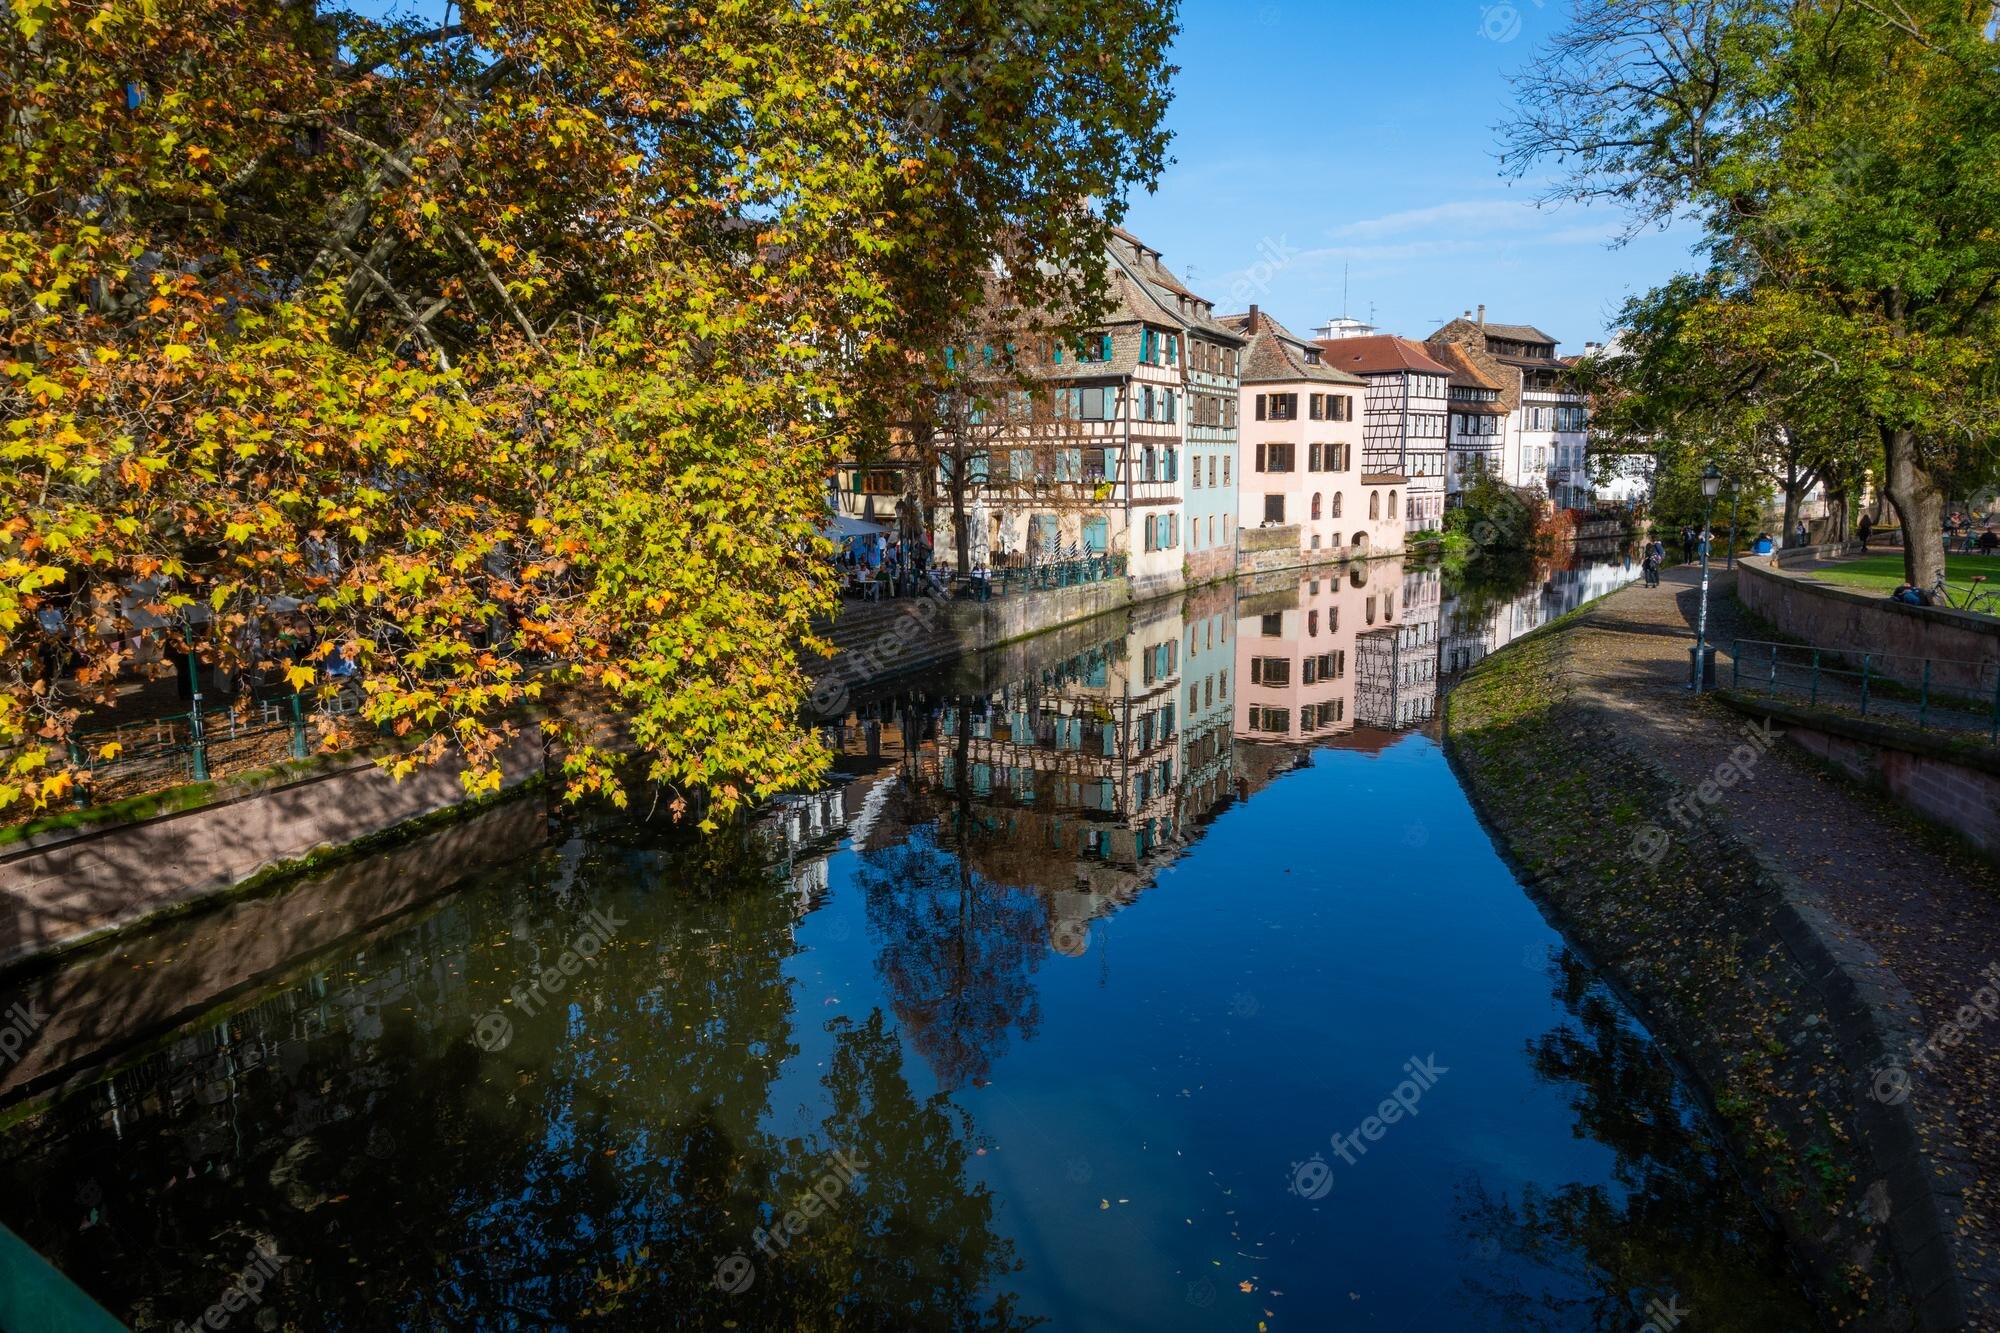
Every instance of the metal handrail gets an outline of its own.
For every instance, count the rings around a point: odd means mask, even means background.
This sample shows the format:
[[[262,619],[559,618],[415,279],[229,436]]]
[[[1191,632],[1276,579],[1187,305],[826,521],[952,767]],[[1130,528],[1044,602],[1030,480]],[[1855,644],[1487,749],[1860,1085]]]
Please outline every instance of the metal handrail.
[[[1811,706],[1839,702],[1834,693],[1845,683],[1855,684],[1859,715],[1883,714],[1898,695],[1914,695],[1916,725],[1960,731],[1985,732],[1990,743],[2000,744],[2000,663],[1862,651],[1858,668],[1842,664],[1856,655],[1851,649],[1738,638],[1732,657],[1732,685],[1774,694],[1790,690],[1805,693]],[[1970,688],[1942,688],[1937,681],[1940,675],[1972,681]],[[1994,679],[1991,688],[1985,685],[1989,672]]]

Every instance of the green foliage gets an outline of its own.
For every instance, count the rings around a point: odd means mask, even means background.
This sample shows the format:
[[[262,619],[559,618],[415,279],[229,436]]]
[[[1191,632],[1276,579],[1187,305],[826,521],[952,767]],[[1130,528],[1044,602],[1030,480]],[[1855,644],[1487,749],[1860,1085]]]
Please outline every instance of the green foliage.
[[[1990,473],[2000,422],[2000,166],[2000,65],[1988,6],[1917,0],[1894,7],[1774,0],[1617,0],[1583,9],[1518,81],[1524,109],[1509,128],[1513,169],[1551,161],[1563,169],[1555,194],[1624,203],[1640,225],[1692,214],[1703,224],[1708,267],[1635,302],[1623,428],[1717,460],[1737,474],[1782,443],[1786,473],[1821,471],[1846,493],[1881,450],[1880,486],[1919,541],[1910,549],[1910,577],[1926,582],[1938,563],[1939,478]]]
[[[19,0],[0,40],[0,186],[9,204],[0,250],[0,804],[47,805],[81,778],[63,767],[64,737],[135,669],[129,639],[145,625],[168,651],[330,692],[337,657],[361,683],[364,717],[411,743],[392,767],[462,758],[469,787],[491,790],[521,707],[551,683],[619,714],[657,783],[707,790],[721,811],[813,776],[827,756],[795,722],[805,685],[797,654],[834,598],[820,528],[833,463],[859,453],[940,348],[936,334],[979,301],[996,250],[1036,300],[1087,299],[1074,257],[1097,252],[1122,197],[1162,165],[1172,0],[1116,0],[1088,7],[854,3],[474,3],[444,28],[274,0]],[[569,740],[568,792],[625,798],[609,757],[567,706],[546,724]],[[81,664],[73,679],[46,680],[42,663],[58,646]]]

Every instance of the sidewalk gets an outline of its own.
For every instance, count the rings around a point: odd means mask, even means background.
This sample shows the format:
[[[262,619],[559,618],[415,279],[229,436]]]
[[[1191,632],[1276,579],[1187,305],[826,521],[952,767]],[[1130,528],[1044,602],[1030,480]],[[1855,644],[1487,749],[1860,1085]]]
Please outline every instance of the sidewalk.
[[[1826,772],[1790,746],[1779,745],[1759,761],[1748,779],[1728,789],[1709,811],[1793,877],[1841,936],[1865,946],[1920,1008],[1919,1030],[1934,1034],[1957,1021],[1964,1035],[1908,1068],[1908,1101],[1925,1132],[1957,1141],[1969,1166],[1961,1221],[1970,1252],[1984,1256],[1989,1271],[1963,1273],[1986,1309],[2000,1297],[1992,1285],[1991,1249],[2000,1221],[2000,1023],[1974,1014],[1976,1026],[1959,1018],[1988,980],[1980,973],[2000,960],[2000,868],[1877,794]],[[1662,588],[1629,587],[1586,611],[1569,640],[1569,663],[1577,690],[1613,718],[1624,741],[1694,789],[1744,742],[1744,717],[1714,701],[1692,699],[1686,687],[1700,576],[1692,567],[1666,569]],[[1718,645],[1717,682],[1728,682],[1732,640],[1751,636],[1733,595],[1734,575],[1714,577],[1710,601],[1709,638]]]

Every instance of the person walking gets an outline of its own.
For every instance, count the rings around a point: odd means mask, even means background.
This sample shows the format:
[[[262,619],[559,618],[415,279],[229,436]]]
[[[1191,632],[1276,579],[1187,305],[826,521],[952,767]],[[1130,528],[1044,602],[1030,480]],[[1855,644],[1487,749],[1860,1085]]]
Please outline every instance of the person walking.
[[[1808,544],[1809,538],[1809,529],[1805,520],[1801,518],[1796,522],[1795,533],[1795,545],[1802,548]]]
[[[1659,587],[1659,561],[1656,554],[1656,543],[1649,543],[1644,552],[1642,567],[1644,586],[1650,588]]]
[[[1695,545],[1697,534],[1691,526],[1683,526],[1681,537],[1683,554],[1682,563],[1687,564],[1693,563],[1695,558]]]

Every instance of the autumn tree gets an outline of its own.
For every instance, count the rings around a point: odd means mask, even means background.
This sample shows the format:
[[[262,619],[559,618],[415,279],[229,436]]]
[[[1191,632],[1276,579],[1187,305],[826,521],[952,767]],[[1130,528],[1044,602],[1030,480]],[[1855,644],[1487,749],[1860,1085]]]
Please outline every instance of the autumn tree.
[[[831,467],[879,440],[957,313],[979,298],[997,235],[1060,283],[1067,255],[1101,247],[1105,217],[1078,200],[1116,200],[1159,169],[1172,0],[1112,0],[1084,11],[987,3],[638,3],[477,0],[451,22],[412,22],[281,0],[16,0],[0,48],[0,189],[7,201],[0,260],[0,808],[66,791],[62,742],[135,668],[128,642],[142,612],[168,620],[151,645],[226,670],[270,668],[279,607],[305,638],[291,681],[324,690],[336,657],[352,665],[366,718],[406,740],[399,766],[462,757],[470,786],[491,786],[520,707],[552,685],[586,691],[622,716],[654,782],[709,791],[723,811],[816,773],[825,755],[795,723],[808,621],[833,605],[820,528]],[[608,755],[572,735],[568,788],[621,796]],[[44,669],[56,649],[75,655],[74,677]]]
[[[1822,0],[1612,0],[1584,8],[1516,80],[1521,108],[1508,126],[1507,163],[1518,172],[1553,164],[1555,197],[1614,201],[1632,210],[1635,227],[1691,215],[1705,228],[1715,317],[1732,323],[1734,342],[1804,379],[1817,372],[1819,393],[1853,409],[1881,443],[1885,493],[1903,521],[1907,578],[1928,587],[1942,570],[1940,478],[1960,469],[1965,453],[1991,450],[2000,413],[2000,231],[2000,59],[1988,0],[1898,0],[1892,4]]]

